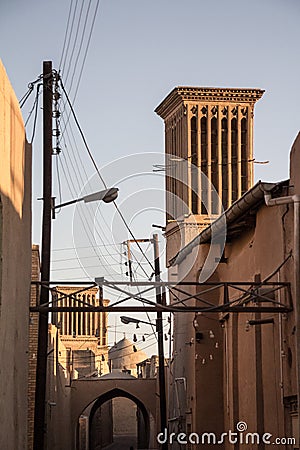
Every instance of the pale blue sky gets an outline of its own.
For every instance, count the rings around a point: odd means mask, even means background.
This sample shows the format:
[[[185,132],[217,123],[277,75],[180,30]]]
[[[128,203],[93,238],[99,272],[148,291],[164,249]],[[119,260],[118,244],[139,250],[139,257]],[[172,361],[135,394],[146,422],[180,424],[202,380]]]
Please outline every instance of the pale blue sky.
[[[298,0],[217,0],[213,1],[191,0],[104,0],[100,3],[93,34],[75,105],[79,120],[99,166],[109,165],[104,177],[125,186],[119,200],[127,212],[126,200],[138,190],[147,190],[145,198],[154,198],[149,192],[152,186],[157,196],[163,186],[163,177],[151,175],[152,163],[162,162],[158,156],[146,160],[144,169],[148,174],[141,183],[129,168],[134,160],[127,155],[151,152],[164,153],[164,134],[162,121],[153,111],[169,91],[178,85],[262,88],[266,90],[264,97],[256,104],[254,142],[256,160],[270,160],[270,165],[256,166],[255,178],[267,181],[278,181],[288,177],[289,150],[300,128],[299,112],[300,96],[299,82],[300,76],[299,45],[300,41],[300,4]],[[54,68],[58,68],[62,49],[70,2],[57,0],[2,0],[0,8],[0,55],[18,98],[24,94],[28,83],[41,73],[43,60],[52,59]],[[35,199],[41,196],[41,154],[40,139],[40,122],[34,147],[33,222],[33,241],[38,242],[40,238],[40,209]],[[137,237],[147,237],[152,232],[153,214],[156,222],[163,224],[164,218],[162,212],[138,214],[139,209],[147,208],[147,202],[139,194],[135,215],[126,218],[132,222]],[[72,234],[73,208],[59,215],[54,224],[53,243],[54,248],[73,247]],[[73,251],[60,251],[54,259],[69,259],[54,266],[53,279],[58,272],[61,278],[74,278],[85,275],[78,269],[59,273],[58,268],[78,266]],[[113,218],[106,204],[100,208],[102,228],[99,232],[105,234],[105,242],[114,242],[108,232]],[[78,145],[88,177],[94,174],[77,135]],[[118,226],[116,231],[112,225],[114,238],[118,243],[128,238],[127,232]],[[119,173],[120,163],[114,161],[125,156],[123,177],[134,179],[132,184],[123,182]],[[63,201],[71,198],[61,172]],[[25,120],[33,101],[33,96],[24,110]],[[79,255],[92,266],[89,253]],[[66,85],[68,90],[74,66],[74,59]],[[74,190],[78,191],[82,183],[75,174],[76,181]],[[74,81],[75,86],[81,64],[80,58]],[[56,177],[53,194],[58,195]],[[95,9],[96,1],[92,0],[91,11]],[[94,275],[94,269],[88,269],[88,275]],[[61,77],[67,75],[67,66]],[[70,164],[70,172],[74,173]]]
[[[256,159],[271,159],[268,167],[256,168],[260,178],[279,179],[287,176],[287,154],[299,127],[299,78],[300,74],[299,49],[299,28],[300,4],[298,0],[226,0],[207,1],[195,0],[155,0],[150,2],[143,0],[105,0],[100,3],[94,31],[76,105],[81,122],[99,164],[106,163],[112,159],[132,152],[163,151],[163,128],[161,120],[152,112],[159,102],[175,85],[191,85],[241,87],[257,87],[267,90],[256,109],[255,134]],[[60,59],[69,6],[69,1],[2,0],[0,10],[1,57],[18,96],[24,93],[27,83],[41,72],[41,60],[52,59],[56,68]]]

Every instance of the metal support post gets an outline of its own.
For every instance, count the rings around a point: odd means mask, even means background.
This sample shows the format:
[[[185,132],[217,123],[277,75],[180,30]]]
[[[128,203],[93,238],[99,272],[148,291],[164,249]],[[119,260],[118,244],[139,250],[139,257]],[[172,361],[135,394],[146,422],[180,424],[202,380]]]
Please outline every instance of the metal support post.
[[[166,392],[165,382],[164,353],[163,329],[162,318],[162,312],[158,310],[157,315],[156,327],[158,336],[158,346],[159,368],[159,382],[160,404],[160,432],[164,432],[167,427]],[[155,281],[160,282],[160,272],[159,249],[158,234],[153,234],[154,256]],[[162,296],[161,287],[157,286],[156,289],[156,304],[162,304]],[[167,450],[168,446],[167,442],[161,445],[162,450]]]

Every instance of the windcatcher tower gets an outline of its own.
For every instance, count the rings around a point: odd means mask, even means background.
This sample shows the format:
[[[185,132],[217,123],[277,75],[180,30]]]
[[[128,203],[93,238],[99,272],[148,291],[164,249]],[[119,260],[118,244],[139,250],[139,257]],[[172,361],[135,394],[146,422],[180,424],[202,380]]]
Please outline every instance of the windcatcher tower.
[[[66,348],[66,355],[62,355],[62,360],[73,370],[77,370],[79,376],[87,375],[97,368],[99,376],[108,371],[108,344],[107,340],[108,312],[58,312],[52,314],[52,322],[58,329],[59,336],[61,341]],[[108,306],[109,300],[103,298],[103,291],[97,287],[86,288],[78,286],[58,286],[52,292],[52,300],[56,306],[76,307],[81,306]]]
[[[167,220],[166,236],[168,241],[167,252],[167,261],[174,256],[181,247],[185,245],[203,228],[209,224],[211,218],[221,214],[221,207],[215,199],[214,189],[218,194],[225,210],[253,185],[253,127],[254,105],[262,96],[265,91],[258,89],[246,89],[187,87],[175,87],[154,111],[165,121],[166,185],[166,198]],[[210,181],[214,188],[210,189]],[[207,176],[208,184],[204,181]]]

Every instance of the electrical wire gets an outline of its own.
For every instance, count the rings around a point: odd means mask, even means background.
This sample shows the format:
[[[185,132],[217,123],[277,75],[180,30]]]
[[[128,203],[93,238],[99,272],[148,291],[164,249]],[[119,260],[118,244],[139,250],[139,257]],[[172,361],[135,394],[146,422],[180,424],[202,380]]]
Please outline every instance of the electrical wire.
[[[104,187],[107,189],[107,186],[104,179],[101,174],[97,164],[90,150],[86,139],[82,129],[80,125],[75,112],[65,88],[61,78],[60,79],[61,87],[66,97],[67,101],[72,113],[73,117],[83,141],[85,147],[87,151],[93,165]],[[141,252],[154,272],[154,267],[152,263],[144,252],[140,244],[135,237],[124,216],[115,201],[113,203],[122,221]],[[147,276],[149,279],[149,274],[146,274],[145,270],[141,265],[142,270]]]
[[[88,51],[90,44],[93,30],[96,18],[100,0],[97,0],[97,1],[92,22],[90,31],[82,63],[79,75],[77,82],[77,85],[75,89],[75,93],[73,99],[73,103],[75,103],[80,83],[88,52]],[[75,65],[71,82],[71,86],[69,89],[70,92],[73,84],[73,81],[77,64],[81,50],[82,45],[80,43],[80,47],[75,63]],[[84,37],[85,31],[85,25],[84,28],[82,36],[82,42]],[[67,118],[67,124],[69,123],[70,115],[70,113]],[[63,132],[63,134],[65,130],[64,128]],[[87,21],[87,16],[86,19]]]
[[[143,264],[141,260],[138,260],[138,259],[135,255],[133,251],[131,251],[131,253],[133,257],[138,265],[142,270],[148,280],[149,280],[149,275],[144,269],[142,266],[142,264]],[[151,246],[151,244],[150,242],[147,248],[143,253],[144,254],[142,254],[144,258],[144,256],[148,250],[150,244]],[[148,264],[148,261],[146,261],[146,264]]]
[[[137,347],[139,343],[145,342],[141,339],[135,343],[131,343],[123,347],[114,349],[113,348],[115,345],[109,349],[109,355],[122,351],[125,349],[135,346]],[[148,340],[152,339],[154,341],[147,345],[136,350],[138,351],[142,351],[149,347],[153,345],[155,341],[154,336],[156,337],[156,332],[147,335]],[[75,359],[83,361],[91,359],[90,358],[90,356],[85,356],[79,355]],[[121,356],[128,356],[132,355],[137,352],[133,351]],[[166,328],[169,324],[165,324],[162,328]],[[61,334],[59,338],[63,340],[62,335]],[[63,351],[67,352],[68,350],[67,349],[63,349]],[[90,340],[88,339],[87,339],[83,342],[87,342]],[[65,358],[65,361],[68,361],[68,358]],[[63,360],[63,356],[60,360],[61,361]],[[104,347],[108,345],[106,344],[105,343]],[[74,340],[76,339],[75,337]]]
[[[79,259],[78,257],[74,258],[68,258],[53,260],[52,258],[52,263],[62,262],[69,261],[78,261]],[[82,256],[84,257],[80,257],[80,259],[88,259],[96,258],[96,256]],[[119,257],[119,253],[116,253],[112,255],[118,255]]]
[[[151,326],[153,332],[158,343],[158,338],[156,333],[155,332],[154,326],[151,322],[151,320],[148,312],[146,312],[147,319],[149,322],[149,323]],[[137,285],[137,289],[140,296],[141,296],[141,294],[138,286]],[[135,282],[136,280],[135,273],[133,273],[133,276]],[[143,305],[145,305],[144,301],[142,301]]]
[[[39,98],[40,92],[39,94],[39,90],[41,86],[41,84],[38,84],[37,87],[37,89],[35,101],[35,107],[34,120],[32,134],[30,142],[30,144],[32,144],[35,136],[36,127],[38,111]]]
[[[85,184],[84,181],[81,176],[79,169],[79,167],[80,166],[84,171],[87,178],[87,175],[78,148],[73,132],[71,127],[70,127],[72,138],[73,136],[74,143],[78,158],[79,156],[79,166],[76,160],[76,159],[74,152],[72,154],[72,159],[69,154],[69,160],[70,160],[74,173],[76,170],[74,166],[74,163],[77,167],[77,174],[80,174],[80,178],[81,186]],[[102,241],[103,245],[109,248],[112,245],[108,245],[104,244],[103,237],[104,233],[99,233],[97,227],[95,230],[100,240]],[[70,138],[69,136],[67,128],[66,130],[66,135],[70,142]],[[100,224],[96,215],[96,222],[100,228],[101,228]],[[109,229],[108,225],[105,220],[102,216],[103,221]],[[65,142],[65,147],[67,151],[68,155],[68,147]],[[101,256],[108,262],[106,257],[102,254]],[[94,218],[90,216],[91,218],[91,222],[92,222]],[[111,256],[111,252],[109,252],[109,256]],[[63,115],[62,117],[63,121],[64,121]],[[76,178],[78,179],[78,175]]]
[[[84,218],[80,213],[80,209],[78,209],[79,215],[80,220],[84,230],[93,250],[99,261],[100,262],[102,261],[101,260],[94,244],[90,236],[92,235],[92,230],[90,227],[90,221],[88,220],[89,221],[84,220]],[[75,195],[73,191],[72,190],[71,186],[72,184],[74,191],[75,189],[74,184],[70,173],[67,175],[66,171],[69,171],[68,167],[63,165],[62,164],[62,168],[65,175],[66,182],[70,191],[71,195]],[[73,168],[73,169],[75,173],[74,166]],[[71,162],[72,164],[72,160],[71,158]],[[108,263],[107,259],[106,262]]]
[[[59,69],[60,71],[62,61],[64,54],[65,48],[67,37],[69,26],[71,14],[73,2],[73,0],[71,0],[70,3],[69,12],[68,14],[67,25],[64,38],[63,47],[59,64]]]
[[[61,182],[59,170],[59,153],[56,153],[56,172],[58,185],[59,195],[59,202],[61,205],[62,201],[62,195]],[[59,214],[61,210],[61,208],[60,207],[56,214]]]
[[[131,343],[123,347],[115,349],[113,349],[114,346],[109,349],[109,356],[114,353],[122,351],[125,349],[135,346],[137,347],[139,343],[144,342],[142,339],[135,343]],[[90,360],[90,356],[88,355],[77,355],[75,360],[80,360],[81,362],[85,361]],[[153,342],[152,342],[148,345],[144,347],[137,349],[137,351],[142,351],[147,348],[148,348],[153,345],[155,341],[153,341],[154,337],[150,335],[149,334],[148,339],[152,339]],[[122,356],[129,356],[137,352],[133,351],[132,351]],[[60,360],[62,362],[65,358],[65,362],[68,361],[68,358],[61,357]],[[61,335],[60,334],[60,338],[63,342],[63,339]],[[84,341],[84,342],[88,342],[88,339]],[[67,349],[65,350],[63,348],[63,351],[68,351]],[[107,344],[103,346],[106,348]],[[74,338],[74,342],[75,340],[77,338]]]
[[[52,252],[71,250],[84,249],[89,249],[92,247],[88,246],[82,246],[78,247],[70,247],[60,248],[52,249]],[[99,244],[94,246],[96,247],[100,247],[107,246],[111,245],[111,246],[115,245],[119,245],[122,243],[113,243],[111,244]]]
[[[79,173],[79,166],[83,171],[85,177],[87,181],[84,185],[83,177],[81,177],[81,187],[82,189],[82,185],[89,186],[91,186],[91,190],[92,188],[89,178],[85,169],[85,165],[84,164],[73,132],[72,126],[73,125],[69,124],[69,130],[71,135],[72,141],[72,143],[70,137],[70,136],[67,129],[66,130],[66,136],[73,150],[75,148],[75,152],[73,151],[72,155],[74,158],[74,162]],[[100,208],[99,209],[98,211],[101,216],[101,222],[103,222],[106,226],[109,231],[110,231],[110,229]],[[95,218],[95,222],[101,230],[101,228],[102,228],[97,216]],[[101,241],[102,239],[103,242],[102,236],[105,232],[101,233],[97,233]],[[66,129],[66,123],[64,119],[64,116],[62,116],[62,120],[64,124],[64,125]],[[78,157],[78,163],[76,160]]]
[[[41,73],[35,80],[29,83],[28,84],[28,89],[26,92],[19,101],[20,107],[21,108],[22,108],[30,96],[33,91],[34,87],[34,85],[40,81],[43,77],[43,76]]]
[[[32,83],[29,83],[29,87],[27,91],[19,101],[20,108],[22,108],[33,91],[34,87]]]
[[[26,127],[30,119],[33,112],[36,108],[36,104],[38,99],[39,91],[39,89],[41,85],[40,83],[37,87],[37,94],[36,94],[34,102],[32,107],[25,122],[25,127]]]
[[[90,31],[87,43],[86,49],[84,55],[82,64],[79,76],[77,83],[73,100],[75,102],[77,95],[79,87],[79,86],[83,72],[90,44],[93,31],[96,18],[98,9],[100,2],[100,0],[97,0],[97,1],[92,22]]]
[[[51,269],[51,272],[58,271],[75,270],[84,270],[88,268],[95,268],[100,266],[98,265],[90,265],[92,266],[76,267],[71,267],[59,268]],[[119,263],[111,263],[105,264],[101,263],[101,266],[104,267],[119,266]]]
[[[60,79],[61,86],[63,91],[65,95],[74,120],[76,124],[82,139],[85,147],[95,169],[104,187],[107,188],[105,181],[101,174],[94,158],[90,150],[86,139],[78,120],[71,102],[69,97],[65,89],[62,79]],[[125,218],[117,204],[113,202],[126,228],[136,243],[139,249],[150,266],[154,273],[154,267],[152,263],[144,252],[141,246],[135,237],[132,231],[127,223]],[[147,277],[149,278],[147,273],[142,266],[138,260],[137,262]],[[174,293],[173,295],[178,298]]]
[[[87,22],[88,20],[89,12],[91,4],[91,0],[89,0],[89,2],[87,10],[82,34],[81,39],[79,46],[79,48],[75,62],[73,70],[73,74],[71,80],[71,82],[69,88],[69,92],[71,92],[72,87],[76,70],[78,62],[82,47],[84,39]]]
[[[70,43],[73,32],[74,23],[76,15],[77,6],[78,4],[78,0],[76,0],[75,8],[74,8],[72,20],[71,27],[68,40],[66,51],[64,58],[62,70],[61,70],[63,74],[64,72],[65,66],[67,59]],[[61,67],[62,61],[59,66],[59,69],[61,69]],[[70,15],[70,12],[69,13]]]
[[[85,215],[89,216],[91,220],[85,220],[85,217],[81,214],[81,210],[82,209],[78,208],[78,211],[81,223],[88,239],[92,247],[95,254],[98,258],[99,262],[102,263],[100,256],[98,253],[94,244],[91,237],[93,235],[93,231],[96,231],[91,228],[91,223],[93,223],[93,218],[91,215],[90,209],[88,207],[85,211]],[[107,265],[111,264],[103,253],[101,256],[103,258]],[[72,159],[70,159],[73,170],[75,173],[75,170]],[[104,242],[102,237],[98,232],[98,235],[100,238],[103,244],[104,244]],[[69,172],[70,182],[73,184],[72,178],[70,173]],[[62,164],[63,170],[65,169],[68,171],[67,165],[64,169],[64,167]],[[76,195],[75,194],[71,192],[72,195]],[[67,184],[69,184],[68,182],[67,180]]]
[[[65,76],[65,80],[67,83],[67,81],[70,71],[72,63],[72,61],[75,49],[78,37],[79,30],[80,26],[81,19],[84,5],[84,2],[82,2],[77,23],[77,29],[76,27],[75,37],[73,43],[73,47],[71,53],[71,55],[69,61],[68,68],[67,72]]]
[[[91,160],[94,167],[99,177],[103,184],[104,188],[108,189],[107,188],[107,186],[99,170],[95,160],[90,150],[88,145],[84,134],[78,120],[74,110],[72,104],[66,91],[63,83],[61,77],[60,79],[60,83],[63,91],[66,97],[66,98],[74,119],[77,126],[82,139],[85,147]]]

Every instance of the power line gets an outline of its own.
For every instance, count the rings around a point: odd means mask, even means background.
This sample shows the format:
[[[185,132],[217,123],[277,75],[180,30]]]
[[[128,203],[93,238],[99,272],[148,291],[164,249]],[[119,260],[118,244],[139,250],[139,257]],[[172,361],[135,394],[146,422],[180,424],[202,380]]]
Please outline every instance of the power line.
[[[97,0],[97,1],[92,22],[90,31],[82,63],[81,68],[77,82],[77,87],[76,85],[75,93],[73,98],[73,102],[75,103],[80,83],[88,52],[89,47],[91,40],[93,30],[96,18],[100,0]],[[71,91],[72,83],[73,85],[73,80],[79,57],[81,50],[82,43],[81,42],[78,54],[75,63],[75,65],[71,82],[71,87],[70,85],[69,91]],[[62,134],[65,132],[65,129],[70,119],[70,113],[67,118],[66,124]],[[85,31],[86,21],[84,27],[84,28],[82,36],[82,42],[84,37]],[[88,12],[89,10],[90,5],[89,3]],[[86,20],[87,22],[87,18],[86,16]]]
[[[30,96],[33,91],[34,87],[35,84],[42,80],[43,76],[41,73],[35,80],[29,83],[28,84],[28,89],[26,92],[19,101],[20,107],[21,108],[23,107],[27,100]]]
[[[90,150],[86,140],[85,136],[79,123],[76,115],[71,102],[65,88],[61,78],[60,77],[60,81],[62,89],[65,95],[70,108],[74,119],[77,126],[85,147],[91,160],[93,165],[103,184],[104,188],[108,189],[107,188],[107,186],[99,170],[95,160]]]
[[[67,21],[67,25],[64,38],[63,47],[59,64],[59,69],[60,71],[62,61],[64,54],[65,48],[67,37],[69,26],[71,14],[73,2],[73,0],[71,0],[70,4],[68,17]]]
[[[65,79],[67,83],[67,80],[69,75],[73,57],[77,41],[80,25],[82,14],[83,9],[84,5],[84,2],[82,2],[81,7],[79,14],[75,36],[72,49],[71,54],[69,61],[67,73],[65,76]]]
[[[70,247],[62,248],[52,249],[52,252],[61,251],[83,249],[88,249],[92,247],[90,246],[82,246],[78,247]],[[120,243],[113,243],[109,244],[110,243],[106,244],[99,244],[94,246],[97,247],[101,247],[112,246],[117,245],[115,246],[122,244]]]
[[[67,56],[69,49],[71,38],[71,37],[73,33],[74,20],[75,20],[76,13],[78,2],[78,0],[76,0],[75,8],[74,9],[73,16],[72,20],[71,27],[68,40],[66,51],[63,64],[62,71],[64,74],[65,65],[67,60]],[[61,68],[61,65],[60,66]]]
[[[93,235],[93,231],[91,229],[89,224],[93,222],[93,218],[91,217],[91,220],[86,220],[86,218],[82,216],[81,209],[79,209],[79,218],[89,242],[91,243],[91,246],[85,248],[92,248],[97,258],[101,265],[101,260],[97,250],[98,247],[111,248],[111,244],[106,244],[96,245],[92,242],[91,236]],[[64,172],[65,176],[66,182],[70,191],[71,195],[74,195],[75,187],[74,183],[67,164],[66,165],[62,164],[62,168]],[[76,173],[75,166],[74,168],[74,163],[77,164],[76,159],[70,157],[67,144],[65,142],[65,148],[69,157],[74,173]],[[84,183],[77,165],[77,173],[76,180],[81,183],[81,188]],[[110,262],[106,259],[105,255],[101,254],[101,257],[107,262],[107,267],[110,266]],[[89,208],[85,211],[85,215],[91,216],[91,212],[90,212]],[[64,151],[61,155],[65,158],[67,157]],[[82,247],[77,247],[76,250],[77,250]],[[64,171],[68,171],[68,175],[66,172]]]
[[[52,263],[70,261],[78,261],[82,259],[90,259],[98,257],[94,255],[95,256],[85,256],[78,258],[80,257],[72,258],[67,258],[55,260],[52,259]],[[117,253],[111,254],[110,252],[110,256],[119,256],[119,253]]]
[[[60,203],[62,203],[62,194],[61,183],[59,169],[59,164],[58,166],[59,160],[59,153],[56,153],[56,172],[58,185],[59,195]],[[57,215],[60,211],[60,208],[58,212],[57,210]]]
[[[32,134],[30,143],[32,144],[35,136],[36,126],[38,110],[39,98],[39,94],[40,96],[39,90],[41,86],[41,84],[38,84],[37,86],[37,90],[36,94],[35,103],[34,102],[35,109],[34,120]]]
[[[38,101],[38,97],[40,94],[39,89],[41,85],[42,84],[38,84],[37,89],[37,91],[33,105],[30,111],[29,112],[28,116],[25,122],[25,127],[26,127],[29,121],[34,110],[36,110],[36,105]]]
[[[66,128],[66,123],[64,119],[64,116],[62,116],[62,119],[64,123],[67,138],[73,150],[75,148],[76,153],[73,152],[74,159],[78,172],[80,172],[79,166],[83,170],[85,177],[87,181],[84,184],[83,177],[81,177],[81,189],[83,185],[92,187],[86,171],[85,166],[82,159],[81,154],[78,148],[77,141],[75,138],[72,127],[72,124],[70,124],[69,128],[72,139],[72,143],[68,132]],[[100,213],[101,217],[101,223],[103,222],[106,226],[109,231],[110,229],[102,213],[100,207],[98,211]],[[102,228],[97,216],[95,221],[98,225],[100,229]],[[97,232],[98,235],[103,243],[102,234]],[[77,155],[79,161],[79,165],[76,160],[76,158],[77,160],[76,155]],[[73,146],[72,144],[73,141]],[[103,234],[104,236],[104,231]]]
[[[90,236],[92,231],[90,228],[90,224],[89,221],[85,221],[81,214],[80,213],[80,208],[79,211],[79,217],[82,224],[84,230],[95,254],[98,258],[100,262],[101,262],[95,246],[92,241]],[[65,174],[65,178],[70,191],[71,195],[74,195],[70,186],[70,184],[71,183],[73,187],[74,191],[75,190],[73,181],[70,172],[68,177],[66,173],[64,167],[62,164],[62,168]],[[69,170],[68,167],[66,165],[66,170],[70,171]],[[71,160],[71,164],[73,165],[72,159]],[[75,173],[74,166],[73,167],[73,169]],[[70,183],[69,184],[69,179],[70,181]]]
[[[19,101],[20,107],[21,108],[22,108],[31,94],[34,88],[33,84],[31,83],[29,83],[29,87],[27,91]]]
[[[155,335],[156,341],[158,341],[158,337],[157,336],[154,329],[154,325],[152,323],[148,312],[146,312],[146,315],[148,320],[150,324],[154,335]],[[136,281],[136,278],[134,272],[133,275],[134,281]],[[139,295],[141,295],[140,292],[139,288],[137,286],[137,289],[139,293]],[[143,300],[143,304],[144,306],[144,302]]]
[[[93,231],[91,227],[91,223],[93,222],[90,210],[88,207],[85,211],[85,212],[90,218],[92,220],[85,220],[85,217],[81,214],[81,210],[79,206],[78,211],[81,223],[88,239],[93,249],[93,250],[99,261],[101,264],[101,262],[100,255],[99,255],[93,242],[91,236],[93,235]],[[104,254],[102,254],[101,257],[106,261],[107,265],[111,265],[110,264],[108,260]],[[70,159],[73,169],[74,173],[75,171],[73,161],[74,160]],[[99,233],[98,234],[99,236],[103,244],[105,244],[104,243],[103,239]],[[70,174],[69,172],[70,181],[73,184],[72,178]],[[66,165],[66,170],[70,171],[69,170],[68,167]],[[79,176],[81,177],[81,175],[79,172]],[[69,184],[68,182],[67,180],[67,184]],[[70,190],[70,185],[69,188]]]
[[[80,270],[78,269],[85,271],[85,269],[90,268],[94,268],[99,267],[99,263],[98,265],[85,266],[79,267],[81,266],[73,267],[68,267],[51,269],[52,272],[57,271],[74,270]],[[117,266],[121,265],[118,263],[109,263],[105,264],[101,263],[101,267],[106,267]]]
[[[65,141],[65,138],[63,137],[65,144],[66,154],[67,152],[74,173],[77,173],[76,180],[81,183],[80,188],[85,184],[79,167],[83,169],[85,173],[86,179],[87,176],[76,142],[72,129],[70,126],[71,134],[74,141],[76,151],[79,158],[80,163],[79,166],[75,157],[74,159],[74,152],[72,155],[73,157],[71,159],[69,152],[68,147]],[[83,225],[88,238],[94,248],[90,236],[93,230],[91,230],[89,221],[87,221],[87,226],[89,229],[90,233],[87,232],[85,222],[81,216],[81,221]],[[97,227],[95,230],[99,238],[102,242],[105,247],[103,238],[104,232],[103,234],[99,233]],[[93,218],[89,209],[88,208],[87,213],[90,217],[92,224]],[[108,263],[107,266],[110,265],[109,262],[104,254],[100,255]],[[70,140],[69,134],[66,128],[66,137]],[[101,226],[97,218],[96,217],[96,222],[101,229]],[[64,151],[62,154],[66,160],[66,155]],[[97,252],[95,252],[98,258],[101,263],[101,261]],[[69,179],[73,183],[73,188],[75,188],[72,178]],[[69,185],[69,189],[72,195],[72,193]],[[104,221],[107,227],[108,226],[105,220]],[[71,177],[71,175],[69,172],[69,177]],[[107,245],[108,248],[111,245]],[[63,115],[62,120],[64,121]],[[78,208],[80,215],[80,207],[79,210]],[[76,166],[76,170],[75,168],[74,164]],[[63,170],[65,168],[62,166]],[[67,166],[65,167],[69,170]]]
[[[84,24],[83,29],[81,40],[79,46],[79,48],[75,62],[73,70],[73,74],[72,76],[70,85],[69,90],[71,92],[72,87],[76,69],[77,67],[78,62],[82,47],[82,46],[84,39],[86,27],[90,9],[91,4],[91,0],[89,0],[89,4],[87,10]]]
[[[108,189],[104,179],[101,174],[96,162],[90,150],[86,139],[78,120],[68,95],[65,89],[61,78],[60,77],[61,86],[63,91],[65,95],[70,108],[74,119],[79,131],[89,156],[96,171],[105,188]],[[125,218],[114,200],[114,205],[124,224],[126,228],[137,245],[139,249],[144,256],[148,263],[154,272],[154,266],[143,251],[141,246],[135,237],[132,231],[127,223]],[[143,268],[141,269],[145,272]]]
[[[100,2],[100,0],[97,0],[97,1],[92,22],[91,28],[87,43],[86,49],[85,51],[83,60],[82,65],[79,76],[76,89],[75,92],[73,101],[75,102],[75,98],[76,100],[78,90],[82,75],[86,60],[90,43],[91,41],[92,34],[96,18],[98,9]]]

